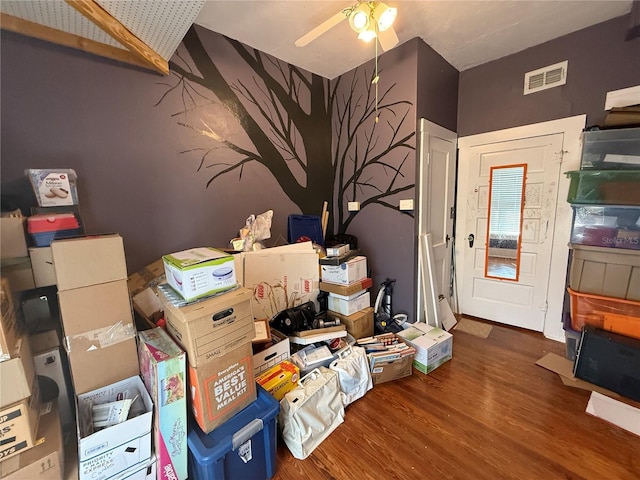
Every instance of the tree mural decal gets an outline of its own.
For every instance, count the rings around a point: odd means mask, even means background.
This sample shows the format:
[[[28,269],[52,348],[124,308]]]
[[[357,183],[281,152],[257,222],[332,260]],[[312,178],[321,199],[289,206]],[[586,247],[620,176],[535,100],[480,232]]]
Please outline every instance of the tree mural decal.
[[[320,76],[302,70],[229,38],[221,36],[237,55],[237,61],[250,68],[251,75],[228,81],[219,67],[206,50],[196,30],[193,26],[187,33],[170,66],[172,82],[156,104],[160,104],[172,95],[180,95],[181,110],[175,114],[179,125],[194,132],[203,142],[179,153],[199,156],[198,171],[211,172],[206,187],[234,173],[241,178],[246,167],[252,162],[262,165],[272,174],[286,195],[306,214],[318,214],[323,201],[333,199],[337,216],[326,233],[345,232],[358,212],[346,212],[346,201],[360,201],[362,209],[375,203],[397,210],[388,198],[414,188],[413,174],[406,176],[405,171],[414,150],[415,127],[409,120],[413,105],[405,100],[388,100],[396,84],[379,93],[377,102],[371,74],[360,68],[351,73],[347,89],[343,85],[343,77],[330,81]],[[213,109],[218,116],[222,111],[226,119],[217,126],[207,119]]]

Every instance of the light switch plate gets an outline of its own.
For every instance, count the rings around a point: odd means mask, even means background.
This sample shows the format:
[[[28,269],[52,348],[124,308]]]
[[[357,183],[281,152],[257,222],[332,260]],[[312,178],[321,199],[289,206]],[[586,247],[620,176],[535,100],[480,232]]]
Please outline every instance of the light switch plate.
[[[348,211],[359,211],[360,209],[360,202],[348,202]]]
[[[400,202],[399,206],[400,210],[414,210],[413,199],[406,199],[404,200],[400,200]]]

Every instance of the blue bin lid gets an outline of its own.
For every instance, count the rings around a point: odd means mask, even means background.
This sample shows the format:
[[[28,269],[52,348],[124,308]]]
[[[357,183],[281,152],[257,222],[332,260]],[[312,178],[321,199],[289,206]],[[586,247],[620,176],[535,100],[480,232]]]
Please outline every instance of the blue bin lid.
[[[213,463],[222,458],[229,452],[234,450],[260,431],[272,420],[278,415],[280,407],[279,402],[257,383],[257,399],[226,422],[216,428],[206,435],[191,418],[187,440],[189,450],[199,459],[199,463],[204,464]]]

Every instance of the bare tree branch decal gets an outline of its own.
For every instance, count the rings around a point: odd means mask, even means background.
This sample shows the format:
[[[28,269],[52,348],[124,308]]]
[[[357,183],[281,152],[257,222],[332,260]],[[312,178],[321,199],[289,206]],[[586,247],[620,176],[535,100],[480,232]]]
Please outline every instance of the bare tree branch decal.
[[[306,214],[318,214],[324,200],[333,200],[332,209],[336,216],[327,233],[345,232],[358,211],[345,217],[345,202],[359,199],[362,208],[375,204],[396,210],[392,196],[414,188],[413,177],[404,171],[414,167],[408,161],[414,148],[415,125],[410,125],[409,118],[414,111],[409,101],[395,99],[395,83],[379,93],[377,110],[380,121],[376,123],[376,99],[371,73],[361,67],[352,74],[348,85],[342,77],[332,81],[299,69],[226,37],[221,37],[237,56],[238,62],[251,70],[249,76],[228,80],[205,48],[196,28],[192,27],[187,33],[179,50],[170,64],[171,74],[167,88],[156,105],[175,97],[180,101],[181,109],[171,115],[180,119],[177,123],[200,139],[194,147],[181,150],[181,154],[199,157],[197,170],[210,172],[206,187],[234,172],[240,176],[252,162],[263,166],[271,173],[287,196]],[[225,128],[207,119],[224,117]]]

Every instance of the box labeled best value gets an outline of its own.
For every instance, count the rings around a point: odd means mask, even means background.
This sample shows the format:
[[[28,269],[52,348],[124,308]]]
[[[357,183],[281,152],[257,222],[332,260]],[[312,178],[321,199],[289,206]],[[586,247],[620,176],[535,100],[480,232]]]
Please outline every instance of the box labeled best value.
[[[362,279],[367,278],[367,260],[365,256],[357,256],[339,265],[321,265],[321,278],[323,282],[328,282],[343,285],[347,285]]]
[[[192,400],[191,404],[194,418],[204,433],[209,433],[231,418],[240,410],[255,401],[257,393],[252,364],[252,348],[250,340],[226,354],[212,361],[196,367],[189,365],[189,383]]]
[[[167,330],[178,343],[187,353],[189,363],[194,366],[199,366],[236,349],[240,345],[251,341],[255,335],[255,329],[251,306],[251,292],[247,289],[241,287],[216,296],[182,307],[177,307],[171,304],[161,291],[160,296],[165,305],[165,315],[167,322]]]
[[[186,354],[162,328],[155,328],[138,333],[138,350],[142,377],[145,385],[152,398],[154,405],[154,443],[158,461],[157,469],[159,480],[185,480],[187,476],[187,397]]]
[[[153,409],[153,403],[140,377],[134,376],[129,378],[78,396],[76,400],[78,447],[78,470],[79,480],[105,479],[116,475],[137,465],[142,467],[148,464],[152,456],[151,441],[151,432]],[[135,399],[131,406],[128,419],[124,422],[96,431],[93,427],[91,407],[126,399]]]
[[[236,276],[233,256],[221,251],[208,247],[200,247],[165,255],[163,259],[167,283],[177,291],[185,300],[190,301],[232,288],[236,285]]]
[[[413,364],[416,369],[421,372],[427,374],[452,358],[452,348],[453,338],[451,334],[439,328],[422,323],[416,323],[411,326],[397,333],[406,343],[412,346],[417,350]]]

